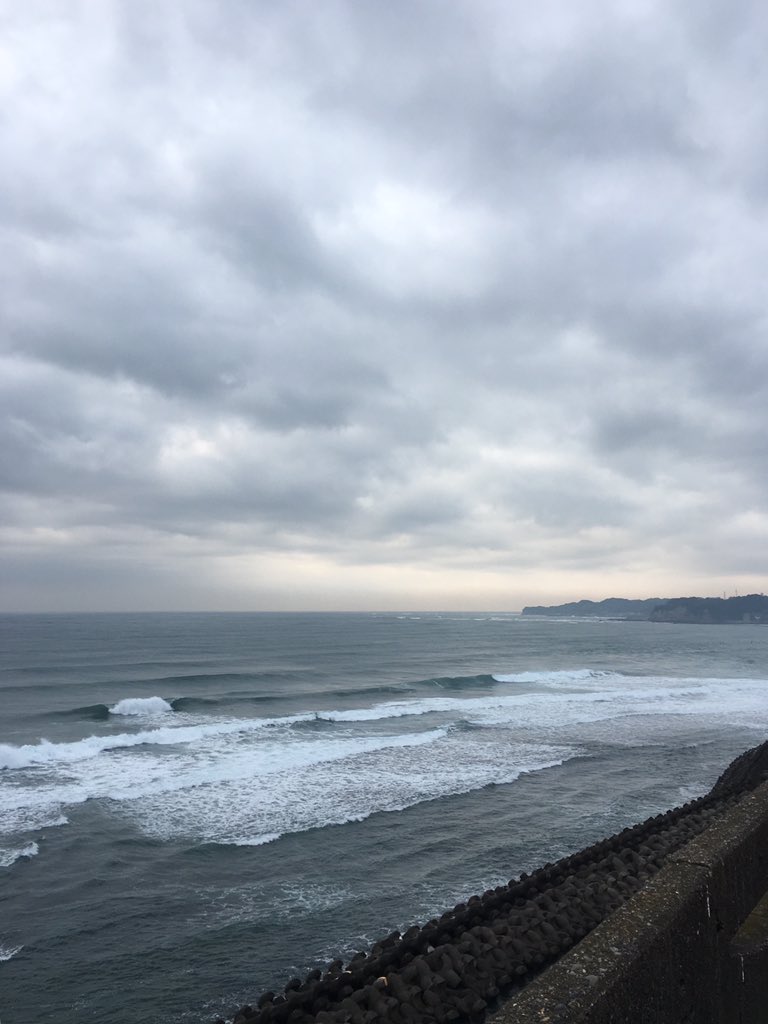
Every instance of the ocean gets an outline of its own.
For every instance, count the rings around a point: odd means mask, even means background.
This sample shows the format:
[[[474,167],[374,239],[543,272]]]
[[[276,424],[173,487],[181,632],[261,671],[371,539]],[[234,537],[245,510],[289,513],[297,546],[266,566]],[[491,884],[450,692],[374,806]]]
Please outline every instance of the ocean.
[[[508,614],[360,614],[121,614],[0,616],[0,1018],[4,1024],[156,1024],[205,1024],[298,975],[365,947],[388,932],[424,921],[459,902],[706,791],[735,755],[765,739],[768,726],[768,630],[757,626],[705,626],[531,618]]]

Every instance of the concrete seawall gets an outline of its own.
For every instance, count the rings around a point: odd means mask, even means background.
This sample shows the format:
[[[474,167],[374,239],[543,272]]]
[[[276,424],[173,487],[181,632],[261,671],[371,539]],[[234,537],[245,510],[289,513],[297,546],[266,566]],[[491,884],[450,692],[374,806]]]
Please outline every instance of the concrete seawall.
[[[768,782],[746,796],[706,830],[670,857],[665,867],[630,900],[491,1018],[492,1024],[580,1024],[614,1024],[636,1020],[648,1024],[758,1024],[768,1017]]]

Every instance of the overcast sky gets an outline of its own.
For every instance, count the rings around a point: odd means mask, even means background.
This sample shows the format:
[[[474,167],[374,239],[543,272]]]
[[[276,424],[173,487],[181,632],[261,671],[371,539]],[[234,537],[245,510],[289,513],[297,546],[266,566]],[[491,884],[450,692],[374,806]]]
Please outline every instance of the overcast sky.
[[[768,573],[768,13],[751,0],[536,0],[270,0],[0,0],[0,317],[2,610],[517,608],[582,598],[763,591]]]

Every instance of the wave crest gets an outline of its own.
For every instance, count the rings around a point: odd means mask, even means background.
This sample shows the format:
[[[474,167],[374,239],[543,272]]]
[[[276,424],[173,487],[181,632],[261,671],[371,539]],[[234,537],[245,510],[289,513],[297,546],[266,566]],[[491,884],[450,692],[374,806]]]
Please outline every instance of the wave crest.
[[[35,856],[39,853],[39,845],[35,842],[31,842],[23,847],[14,849],[0,848],[0,868],[6,868],[10,867],[17,861],[21,859],[28,859]]]
[[[159,745],[192,744],[207,737],[221,736],[252,732],[272,727],[287,727],[297,721],[315,718],[313,714],[301,714],[278,719],[250,719],[194,726],[167,726],[154,729],[111,735],[93,735],[78,741],[57,743],[42,739],[39,743],[14,746],[0,743],[0,769],[15,769],[85,760],[97,756],[106,751],[146,745]]]
[[[554,685],[565,685],[583,683],[591,681],[612,678],[620,679],[624,677],[620,673],[604,670],[582,669],[573,669],[569,670],[554,670],[526,671],[506,674],[494,673],[491,679],[500,683],[534,683]]]
[[[174,710],[169,702],[158,696],[146,698],[126,698],[121,700],[109,709],[110,714],[116,715],[135,716],[163,714]]]

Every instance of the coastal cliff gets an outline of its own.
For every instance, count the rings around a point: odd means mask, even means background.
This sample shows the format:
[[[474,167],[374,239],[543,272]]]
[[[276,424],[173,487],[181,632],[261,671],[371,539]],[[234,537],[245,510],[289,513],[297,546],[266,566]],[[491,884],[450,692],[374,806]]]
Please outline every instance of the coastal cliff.
[[[728,599],[687,597],[670,600],[654,609],[648,619],[653,622],[706,624],[768,623],[768,597],[761,594],[753,594],[740,597],[733,597]]]
[[[726,598],[679,597],[675,598],[634,600],[621,598],[610,598],[600,601],[583,600],[552,606],[526,606],[522,612],[523,616],[571,617],[588,618],[617,618],[632,621],[647,621],[665,623],[711,624],[768,623],[768,597],[760,593],[743,596]]]
[[[599,601],[583,600],[552,606],[528,606],[522,609],[522,615],[560,617],[591,617],[647,620],[655,609],[669,599],[657,598],[638,600],[619,598],[610,598]]]

